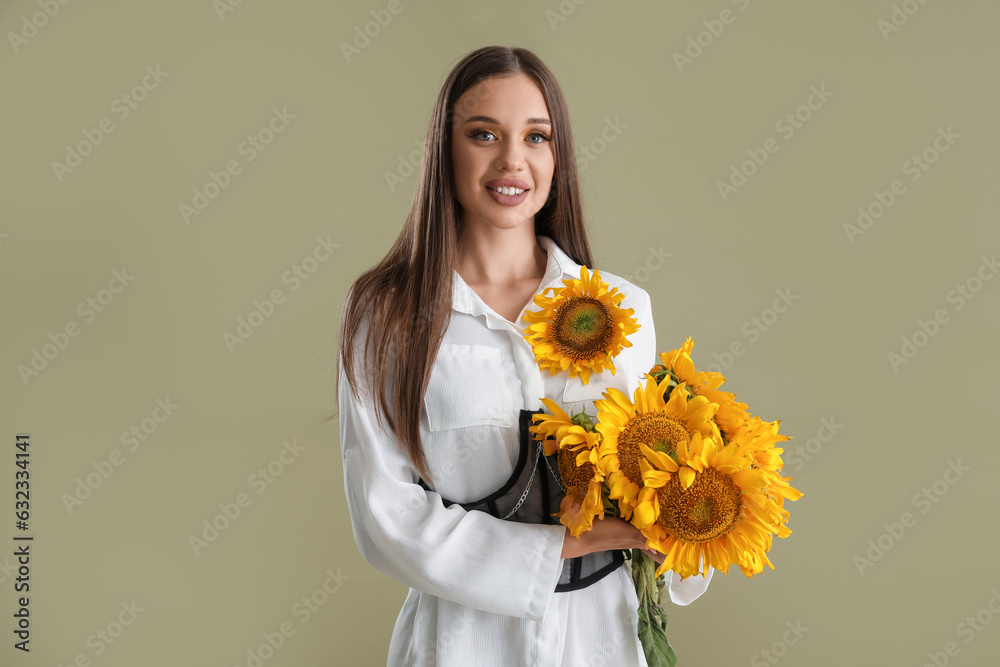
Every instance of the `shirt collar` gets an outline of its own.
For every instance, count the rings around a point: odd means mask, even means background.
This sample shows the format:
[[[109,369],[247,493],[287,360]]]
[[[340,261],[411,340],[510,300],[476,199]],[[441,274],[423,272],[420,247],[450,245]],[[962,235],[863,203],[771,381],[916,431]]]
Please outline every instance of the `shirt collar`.
[[[547,260],[546,269],[539,288],[539,292],[548,287],[561,287],[564,279],[579,278],[581,266],[566,254],[551,238],[539,234],[536,238],[539,244],[547,253]],[[458,272],[453,269],[452,306],[456,311],[472,315],[486,314],[492,318],[497,317],[501,320],[506,321],[485,304],[479,296],[467,285]]]

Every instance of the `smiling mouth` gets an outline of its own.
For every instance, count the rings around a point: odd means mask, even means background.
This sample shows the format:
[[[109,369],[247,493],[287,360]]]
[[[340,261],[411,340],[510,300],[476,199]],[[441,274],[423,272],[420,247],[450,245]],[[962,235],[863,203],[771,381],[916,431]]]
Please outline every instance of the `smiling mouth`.
[[[526,189],[515,188],[502,186],[500,187],[486,187],[500,194],[512,196],[518,195],[526,191]]]

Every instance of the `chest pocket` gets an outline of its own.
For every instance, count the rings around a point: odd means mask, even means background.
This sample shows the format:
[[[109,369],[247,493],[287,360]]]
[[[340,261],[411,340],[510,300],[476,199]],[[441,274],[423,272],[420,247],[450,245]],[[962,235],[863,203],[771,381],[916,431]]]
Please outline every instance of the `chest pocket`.
[[[518,410],[512,385],[501,357],[500,350],[490,346],[466,344],[441,344],[439,351],[431,372],[424,402],[430,431],[440,431],[473,426],[490,425],[508,428],[513,427]]]

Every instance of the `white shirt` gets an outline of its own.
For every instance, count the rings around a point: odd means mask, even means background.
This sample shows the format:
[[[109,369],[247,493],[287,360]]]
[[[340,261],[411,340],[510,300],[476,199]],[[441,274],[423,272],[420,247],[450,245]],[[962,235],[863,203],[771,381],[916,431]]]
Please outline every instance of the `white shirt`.
[[[373,406],[356,400],[340,370],[339,413],[346,494],[356,543],[367,561],[379,570],[410,587],[391,637],[388,666],[576,667],[594,662],[627,667],[647,665],[637,635],[637,599],[627,564],[589,587],[573,591],[554,593],[565,562],[560,558],[566,527],[505,521],[484,512],[443,505],[441,496],[459,504],[480,498],[500,487],[513,471],[519,450],[518,415],[521,409],[542,411],[541,396],[550,397],[567,410],[595,412],[592,402],[613,386],[631,396],[641,378],[659,360],[648,293],[614,274],[601,272],[601,279],[625,293],[622,308],[633,308],[641,326],[615,360],[616,372],[592,373],[587,386],[577,377],[540,370],[524,334],[524,310],[514,324],[495,312],[454,272],[451,317],[430,377],[420,421],[421,439],[432,479],[432,492],[416,484],[420,476],[396,438],[376,421]],[[538,291],[580,276],[580,267],[546,236],[536,238],[548,254],[546,271]],[[695,576],[683,581],[671,571],[667,578],[670,600],[685,606],[704,593],[712,577]],[[539,308],[530,301],[524,309],[534,311]]]

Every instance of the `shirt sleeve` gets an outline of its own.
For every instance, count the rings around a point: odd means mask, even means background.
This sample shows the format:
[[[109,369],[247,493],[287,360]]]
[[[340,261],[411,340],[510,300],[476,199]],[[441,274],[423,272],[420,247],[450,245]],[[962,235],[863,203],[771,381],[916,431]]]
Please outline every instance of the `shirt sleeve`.
[[[636,297],[634,306],[628,306],[634,309],[639,328],[631,337],[631,341],[634,348],[634,358],[635,370],[634,377],[630,378],[629,395],[643,380],[644,374],[649,372],[652,367],[660,362],[659,355],[656,344],[656,337],[650,297],[646,291],[634,286]]]
[[[487,513],[455,506],[445,507],[440,495],[417,484],[419,474],[396,437],[376,419],[373,405],[354,397],[342,368],[339,372],[339,415],[345,489],[355,540],[364,558],[378,570],[412,588],[483,611],[542,621],[563,568],[562,549],[566,529],[560,525],[527,524],[501,520]]]
[[[659,352],[656,345],[655,329],[652,312],[651,300],[647,292],[639,288],[635,288],[641,298],[636,302],[641,304],[635,308],[640,328],[634,335],[633,344],[636,349],[637,374],[646,373],[655,365],[660,363]],[[709,567],[705,576],[691,576],[682,581],[679,574],[671,570],[665,574],[667,588],[671,602],[678,605],[686,606],[705,593],[714,573],[714,569]],[[630,392],[635,387],[630,386]]]
[[[705,593],[714,573],[714,569],[709,565],[707,573],[704,577],[697,575],[689,577],[682,581],[679,575],[671,570],[665,574],[670,600],[675,604],[682,606],[688,605]]]

